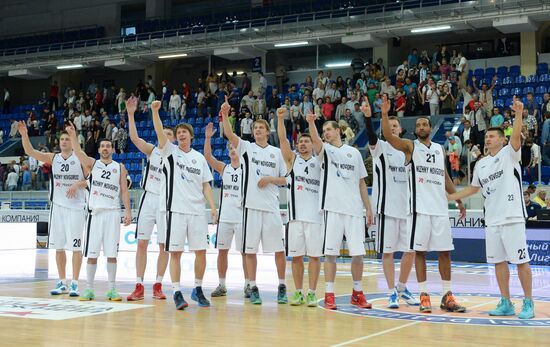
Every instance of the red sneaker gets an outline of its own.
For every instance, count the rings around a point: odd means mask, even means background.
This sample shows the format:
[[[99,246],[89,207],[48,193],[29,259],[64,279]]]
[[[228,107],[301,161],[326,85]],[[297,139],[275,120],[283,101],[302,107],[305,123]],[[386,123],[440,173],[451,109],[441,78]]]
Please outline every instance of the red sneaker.
[[[162,291],[162,284],[160,283],[155,283],[153,286],[153,298],[156,299],[161,300],[165,300],[166,298],[165,294]]]
[[[143,300],[144,298],[144,289],[143,285],[138,283],[135,288],[134,290],[127,298],[128,301],[136,301]]]
[[[327,309],[336,310],[337,308],[336,304],[335,303],[335,298],[334,293],[325,293],[325,302],[324,307]]]
[[[353,291],[350,303],[353,305],[357,306],[360,308],[364,308],[371,309],[372,305],[366,301],[365,297],[362,291],[357,291],[353,290]]]

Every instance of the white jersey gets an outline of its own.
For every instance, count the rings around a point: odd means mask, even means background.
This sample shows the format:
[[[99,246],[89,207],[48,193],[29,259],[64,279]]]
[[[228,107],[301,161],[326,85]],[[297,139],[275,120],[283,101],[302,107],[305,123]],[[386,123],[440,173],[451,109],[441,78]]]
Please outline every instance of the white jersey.
[[[423,144],[419,140],[415,140],[411,161],[407,165],[409,177],[408,183],[409,187],[408,191],[409,213],[418,213],[435,216],[448,216],[448,201],[446,197],[445,182],[445,153],[443,147],[439,144],[431,142],[430,148]]]
[[[222,187],[220,192],[219,213],[219,221],[229,223],[241,223],[243,210],[242,209],[241,190],[242,191],[242,167],[234,168],[229,164],[224,166],[222,177]]]
[[[203,183],[207,183],[213,180],[212,174],[204,156],[192,148],[189,152],[185,152],[177,146],[171,143],[166,143],[166,145],[160,150],[164,160],[167,173],[166,190],[167,211],[193,215],[204,215],[205,211],[205,200],[203,190]]]
[[[271,183],[263,188],[258,188],[258,183],[262,177],[282,177],[286,176],[286,166],[283,158],[280,149],[269,145],[265,147],[261,147],[255,143],[239,140],[239,144],[237,150],[243,161],[243,206],[246,208],[279,213],[279,188]]]
[[[288,201],[289,221],[298,221],[322,224],[322,216],[318,204],[320,187],[321,167],[320,163],[316,157],[312,157],[308,160],[303,159],[300,155],[296,155],[292,168],[287,177],[287,185],[288,191],[287,195]]]
[[[321,152],[322,158],[321,192],[320,195],[320,209],[326,211],[334,212],[342,214],[360,217],[364,216],[364,208],[359,189],[359,184],[360,180],[368,176],[361,154],[358,150],[348,145],[343,144],[342,146],[338,147],[325,143]]]
[[[73,153],[65,160],[60,153],[53,155],[52,164],[52,172],[50,178],[51,181],[49,186],[50,194],[49,196],[52,203],[66,208],[82,210],[86,207],[86,192],[80,188],[74,198],[67,198],[67,191],[76,182],[84,180],[84,176],[81,164],[77,156]]]
[[[166,211],[167,199],[167,183],[166,185],[167,177],[168,173],[165,165],[165,161],[163,159],[162,172],[162,178],[160,183],[159,192],[159,211],[165,212]]]
[[[149,157],[145,168],[143,172],[142,179],[140,184],[142,189],[148,192],[156,194],[160,194],[161,185],[164,175],[162,171],[163,163],[163,159],[159,149],[155,146]]]
[[[88,209],[92,211],[92,213],[103,210],[120,210],[121,204],[120,195],[121,189],[120,182],[121,166],[118,162],[112,161],[108,164],[103,163],[101,160],[96,160],[93,166],[90,174],[88,178],[90,191],[88,201]]]
[[[494,156],[489,155],[479,160],[475,165],[472,183],[473,186],[481,188],[481,192],[485,199],[484,205],[485,223],[486,226],[495,226],[514,223],[524,223],[527,215],[523,198],[522,186],[521,169],[519,162],[521,159],[521,150],[515,151],[511,145],[506,145]]]
[[[405,219],[407,215],[407,186],[408,178],[405,163],[405,154],[401,151],[397,150],[387,142],[382,140],[377,140],[375,147],[369,146],[370,151],[373,158],[373,177],[372,196],[371,203],[374,213],[388,216],[396,218]]]

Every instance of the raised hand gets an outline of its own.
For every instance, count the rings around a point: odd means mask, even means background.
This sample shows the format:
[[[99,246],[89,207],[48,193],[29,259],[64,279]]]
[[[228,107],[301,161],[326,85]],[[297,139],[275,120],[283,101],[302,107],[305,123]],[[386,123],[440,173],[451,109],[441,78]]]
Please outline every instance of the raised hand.
[[[372,111],[367,97],[365,95],[364,100],[360,108],[360,109],[366,118],[370,118],[372,115]]]
[[[130,97],[126,102],[126,108],[128,113],[132,115],[134,114],[137,108],[137,98],[135,97]]]
[[[228,97],[229,96],[225,95],[225,101],[221,106],[221,110],[222,116],[228,116],[230,112],[231,107],[228,101]]]
[[[306,121],[311,125],[315,123],[316,117],[311,110],[308,110],[308,112],[306,116]]]
[[[287,111],[286,108],[281,107],[277,109],[276,112],[278,119],[281,120],[283,119]]]
[[[216,133],[216,129],[213,128],[213,123],[211,122],[207,124],[205,131],[205,136],[206,138],[210,138]]]
[[[381,111],[382,115],[388,115],[391,108],[391,104],[386,95],[383,95],[382,100]]]
[[[515,96],[513,98],[513,102],[511,106],[511,108],[515,113],[515,115],[521,115],[523,111],[524,106],[520,99]]]
[[[18,131],[21,135],[22,136],[28,136],[28,130],[25,122],[24,121],[20,121],[16,123],[18,124],[17,125]]]
[[[71,121],[69,121],[65,129],[67,132],[71,137],[76,136],[76,131],[74,125]]]
[[[157,100],[156,100],[151,103],[151,107],[153,111],[158,111],[160,109],[161,105],[161,101]]]

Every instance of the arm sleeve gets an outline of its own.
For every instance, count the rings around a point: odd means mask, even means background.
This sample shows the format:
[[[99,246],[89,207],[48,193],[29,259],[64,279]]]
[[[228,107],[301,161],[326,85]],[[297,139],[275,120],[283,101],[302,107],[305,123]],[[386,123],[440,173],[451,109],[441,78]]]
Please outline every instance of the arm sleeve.
[[[375,146],[378,140],[378,139],[372,125],[372,119],[373,118],[369,117],[367,119],[366,117],[366,122],[367,136],[369,141],[369,145],[371,146]]]

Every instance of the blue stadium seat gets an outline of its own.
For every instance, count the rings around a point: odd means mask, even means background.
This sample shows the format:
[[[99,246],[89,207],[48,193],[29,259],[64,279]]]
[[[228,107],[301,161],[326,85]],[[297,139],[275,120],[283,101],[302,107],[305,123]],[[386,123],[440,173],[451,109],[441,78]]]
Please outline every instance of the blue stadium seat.
[[[497,69],[497,75],[507,75],[508,73],[508,67],[506,66],[499,66]]]
[[[484,76],[484,69],[478,68],[479,69],[475,69],[473,75],[474,75],[478,78],[482,78],[480,77]]]
[[[509,67],[509,74],[511,77],[515,77],[519,76],[521,71],[520,66],[514,65]]]
[[[521,89],[519,88],[513,88],[511,91],[512,95],[518,96],[522,94],[521,91]]]
[[[537,74],[547,74],[549,72],[549,68],[547,63],[540,63],[538,64],[537,65]]]
[[[516,77],[514,82],[515,82],[516,85],[523,84],[527,83],[525,82],[527,81],[525,76],[521,76],[521,75]]]
[[[538,76],[536,75],[529,75],[527,78],[527,83],[537,83],[538,81]]]
[[[547,92],[547,87],[546,87],[542,85],[538,86],[535,90],[535,94],[543,94]]]
[[[507,88],[501,88],[498,95],[501,96],[506,96],[510,95],[510,90]]]
[[[549,74],[545,73],[546,74],[540,74],[539,77],[539,83],[548,85],[548,82],[550,82],[550,79]]]
[[[511,77],[507,76],[503,78],[501,84],[504,85],[512,85],[513,83],[513,79]]]
[[[522,94],[526,95],[528,93],[534,93],[534,88],[530,86],[523,88],[522,93]]]
[[[492,77],[492,76],[496,74],[496,71],[494,67],[489,67],[485,69],[485,73],[484,73],[486,77],[488,75]]]
[[[497,99],[495,104],[496,104],[497,107],[502,108],[505,106],[505,99],[500,98],[498,99]]]

